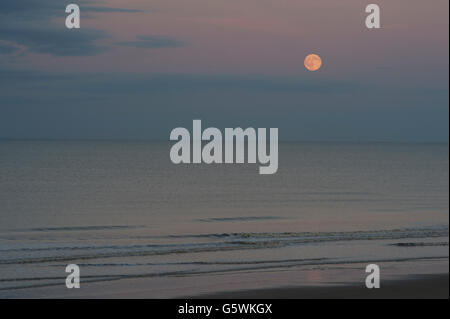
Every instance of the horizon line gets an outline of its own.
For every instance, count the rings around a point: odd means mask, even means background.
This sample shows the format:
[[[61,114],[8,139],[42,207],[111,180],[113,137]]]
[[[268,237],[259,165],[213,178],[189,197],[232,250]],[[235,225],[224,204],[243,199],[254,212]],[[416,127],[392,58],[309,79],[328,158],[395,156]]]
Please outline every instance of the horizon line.
[[[10,141],[39,142],[132,142],[139,142],[143,143],[147,142],[170,143],[175,142],[170,140],[160,139],[144,138],[140,139],[136,138],[26,138],[4,137],[0,137],[0,142]],[[449,141],[410,141],[394,140],[390,141],[386,140],[385,141],[381,140],[324,140],[321,139],[315,140],[283,139],[285,140],[279,140],[280,143],[321,143],[328,144],[332,143],[339,144],[445,144],[449,145]]]

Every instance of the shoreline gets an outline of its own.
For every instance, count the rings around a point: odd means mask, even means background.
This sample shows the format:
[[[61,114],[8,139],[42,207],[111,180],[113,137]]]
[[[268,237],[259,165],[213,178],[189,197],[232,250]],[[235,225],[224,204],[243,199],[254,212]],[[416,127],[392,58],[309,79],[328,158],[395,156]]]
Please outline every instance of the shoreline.
[[[196,296],[186,299],[449,299],[449,274],[444,274],[414,276],[407,278],[395,280],[387,280],[382,283],[379,289],[368,289],[362,284],[351,284],[315,286],[295,287],[287,287],[260,289],[245,290],[221,292]]]
[[[380,263],[381,270],[381,289],[366,289],[365,284],[365,264],[343,264],[324,267],[313,266],[284,269],[278,269],[205,274],[201,275],[160,277],[156,276],[128,278],[93,282],[81,280],[81,289],[67,289],[62,277],[60,284],[44,287],[29,287],[24,289],[6,290],[0,291],[0,298],[25,298],[40,299],[55,298],[96,299],[101,298],[114,299],[118,298],[133,299],[272,299],[365,299],[386,298],[390,299],[433,298],[449,298],[449,282],[448,259],[407,262]]]

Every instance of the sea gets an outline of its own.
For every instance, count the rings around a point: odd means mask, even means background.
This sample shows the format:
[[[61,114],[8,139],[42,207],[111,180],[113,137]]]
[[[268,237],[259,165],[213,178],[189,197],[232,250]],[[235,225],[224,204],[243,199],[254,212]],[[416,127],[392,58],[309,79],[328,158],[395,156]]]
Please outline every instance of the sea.
[[[179,278],[194,276],[199,283],[213,276],[254,272],[263,281],[265,271],[306,267],[310,268],[382,262],[397,263],[407,261],[413,265],[426,260],[442,261],[448,265],[449,247],[449,144],[353,143],[311,143],[291,142],[279,143],[279,171],[272,175],[259,175],[257,164],[172,164],[169,155],[171,144],[164,142],[130,141],[36,141],[2,140],[0,144],[0,297],[20,296],[31,289],[65,285],[67,264],[75,264],[80,267],[82,285],[87,292],[91,284],[145,278]]]

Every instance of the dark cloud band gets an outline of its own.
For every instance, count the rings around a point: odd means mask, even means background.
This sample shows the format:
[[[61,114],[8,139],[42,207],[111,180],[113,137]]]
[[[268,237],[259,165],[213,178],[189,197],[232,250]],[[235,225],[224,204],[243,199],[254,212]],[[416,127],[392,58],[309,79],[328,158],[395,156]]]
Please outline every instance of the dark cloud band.
[[[49,54],[56,56],[90,56],[99,54],[109,49],[105,46],[99,45],[97,41],[108,37],[108,33],[104,31],[95,29],[83,28],[76,30],[76,32],[70,32],[62,25],[56,25],[52,18],[57,17],[66,17],[65,4],[58,0],[15,0],[13,1],[0,1],[0,41],[7,41],[13,44],[19,45],[24,47],[30,52]],[[141,12],[141,10],[121,8],[114,8],[103,6],[92,6],[92,1],[82,0],[78,0],[76,4],[79,4],[83,11],[97,13],[119,12],[128,13]],[[18,49],[13,45],[0,45],[0,54],[14,54]]]

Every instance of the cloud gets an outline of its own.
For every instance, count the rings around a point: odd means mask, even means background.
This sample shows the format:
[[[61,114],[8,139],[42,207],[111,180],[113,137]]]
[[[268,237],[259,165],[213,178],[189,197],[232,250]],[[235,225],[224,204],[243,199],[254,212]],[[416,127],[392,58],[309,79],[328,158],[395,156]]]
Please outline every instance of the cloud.
[[[65,12],[65,8],[70,2],[65,3],[58,0],[7,0],[0,2],[0,14],[13,14],[30,17],[33,16],[37,17],[40,16],[54,16]],[[79,5],[82,12],[117,12],[132,13],[143,12],[143,10],[102,6],[92,6],[92,0],[79,0],[74,2]]]
[[[105,13],[110,12],[114,12],[131,13],[135,13],[144,12],[143,10],[135,9],[117,8],[107,7],[93,6],[89,6],[87,7],[82,7],[81,10],[83,11],[92,12],[96,12],[100,13],[105,12]]]
[[[115,43],[118,45],[134,47],[139,48],[152,49],[163,48],[167,48],[180,47],[185,45],[185,43],[181,41],[171,37],[165,36],[138,36],[136,41],[127,41]]]
[[[5,54],[3,55],[12,54],[17,52],[21,49],[18,47],[3,43],[0,43],[0,54]]]
[[[0,15],[8,15],[14,19],[19,18],[23,18],[27,20],[33,19],[37,19],[44,20],[41,18],[56,16],[60,14],[65,14],[65,6],[71,2],[66,3],[56,0],[11,0],[7,1],[0,1]],[[78,0],[76,3],[80,5],[80,6],[85,3],[89,3],[85,0]]]
[[[0,1],[0,41],[7,41],[13,44],[22,46],[30,52],[43,53],[58,56],[90,56],[100,54],[109,48],[98,44],[97,41],[108,37],[108,33],[102,30],[84,28],[73,30],[77,32],[71,32],[66,29],[63,24],[56,24],[54,17],[65,18],[65,6],[69,3],[64,3],[58,0],[16,0],[12,1]],[[75,3],[79,5],[82,11],[97,13],[120,12],[140,12],[140,10],[91,5],[96,1],[79,0]],[[8,46],[4,45],[0,48],[0,52],[8,54],[14,53],[13,45]],[[90,4],[84,8],[85,4]]]
[[[40,53],[46,53],[58,56],[85,56],[99,54],[107,49],[96,44],[96,40],[107,37],[106,33],[100,30],[88,29],[80,29],[75,32],[66,32],[68,31],[49,27],[39,27],[37,26],[33,28],[24,26],[17,27],[5,26],[0,29],[0,39],[10,41],[23,46],[27,47],[29,51]]]

